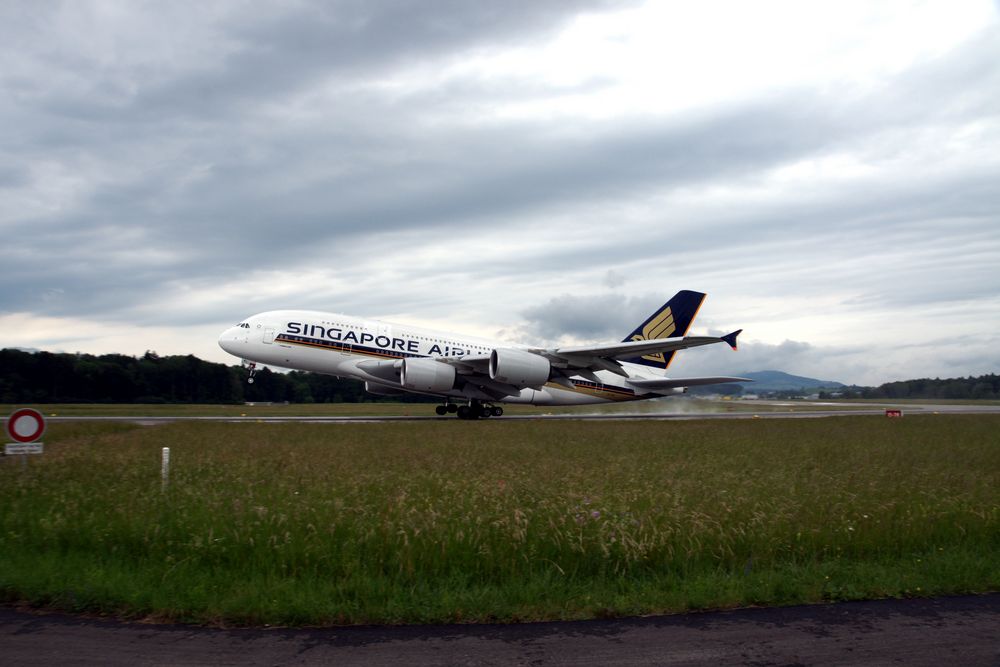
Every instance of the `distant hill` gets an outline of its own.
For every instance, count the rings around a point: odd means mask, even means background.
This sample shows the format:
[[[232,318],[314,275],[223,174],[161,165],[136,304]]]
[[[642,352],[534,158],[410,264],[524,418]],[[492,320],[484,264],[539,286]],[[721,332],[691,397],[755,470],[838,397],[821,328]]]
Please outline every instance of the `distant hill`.
[[[779,371],[771,370],[763,371],[749,372],[740,374],[741,377],[747,377],[753,379],[754,383],[743,383],[744,391],[752,393],[783,391],[802,391],[806,392],[824,389],[842,388],[847,386],[837,381],[823,380],[793,375]]]

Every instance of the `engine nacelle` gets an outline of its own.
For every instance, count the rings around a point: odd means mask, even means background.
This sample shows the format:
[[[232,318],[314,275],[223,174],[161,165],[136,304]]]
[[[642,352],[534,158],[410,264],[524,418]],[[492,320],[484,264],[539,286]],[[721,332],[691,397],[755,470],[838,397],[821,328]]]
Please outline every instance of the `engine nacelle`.
[[[447,392],[455,387],[456,373],[454,366],[432,359],[424,358],[422,359],[404,359],[401,364],[400,379],[400,385],[408,390],[434,392]]]
[[[500,348],[491,351],[489,366],[489,375],[494,380],[520,388],[529,387],[537,387],[545,384],[549,380],[551,369],[550,362],[545,358],[535,354],[521,350]]]
[[[365,384],[365,391],[368,393],[379,396],[402,396],[408,393],[402,389],[390,386],[378,384],[366,381]]]

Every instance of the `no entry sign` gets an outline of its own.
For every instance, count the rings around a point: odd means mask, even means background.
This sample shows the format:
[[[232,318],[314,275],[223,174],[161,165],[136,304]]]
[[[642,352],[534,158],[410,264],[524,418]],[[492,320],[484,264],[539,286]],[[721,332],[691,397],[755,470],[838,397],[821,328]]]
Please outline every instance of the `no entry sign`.
[[[45,421],[43,415],[36,410],[28,408],[23,408],[15,411],[8,417],[6,426],[9,436],[18,443],[30,443],[36,441],[45,433]]]

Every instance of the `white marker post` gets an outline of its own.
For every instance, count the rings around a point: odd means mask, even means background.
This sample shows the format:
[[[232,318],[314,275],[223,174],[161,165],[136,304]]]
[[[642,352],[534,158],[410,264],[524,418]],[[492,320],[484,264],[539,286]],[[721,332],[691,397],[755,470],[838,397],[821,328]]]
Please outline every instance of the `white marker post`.
[[[162,450],[161,475],[161,491],[165,491],[168,485],[169,477],[170,451],[169,447],[163,447]]]

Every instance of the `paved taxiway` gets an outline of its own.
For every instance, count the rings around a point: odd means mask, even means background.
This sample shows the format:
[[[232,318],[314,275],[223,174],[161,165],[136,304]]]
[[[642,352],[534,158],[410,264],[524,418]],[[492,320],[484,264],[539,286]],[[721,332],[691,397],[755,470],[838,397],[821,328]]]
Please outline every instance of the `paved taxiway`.
[[[0,662],[12,665],[329,665],[680,665],[757,664],[861,665],[878,664],[991,666],[1000,664],[1000,593],[986,595],[925,599],[868,601],[823,605],[736,610],[633,619],[494,625],[467,625],[293,629],[214,629],[179,625],[161,626],[77,618],[63,615],[34,615],[10,609],[0,609]]]

